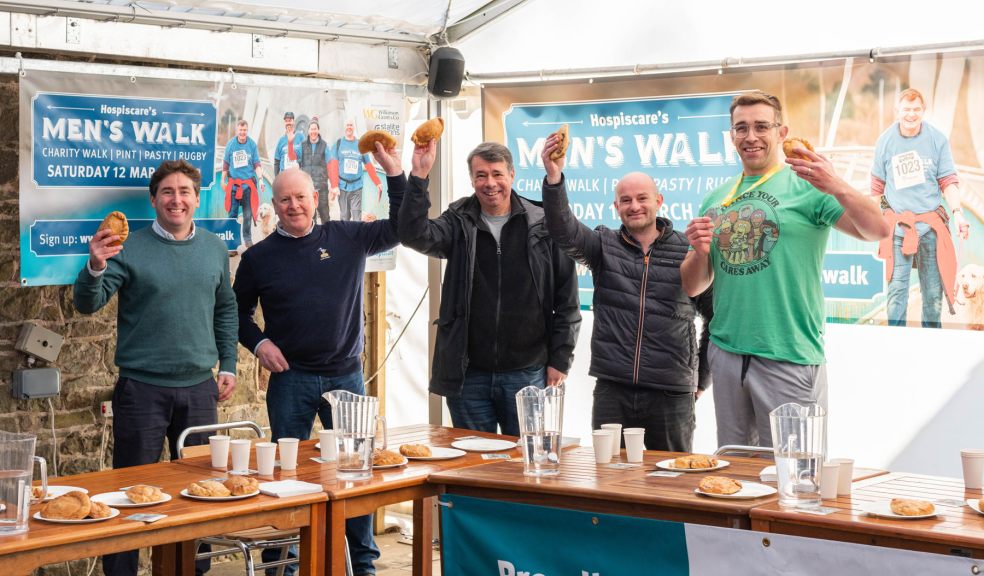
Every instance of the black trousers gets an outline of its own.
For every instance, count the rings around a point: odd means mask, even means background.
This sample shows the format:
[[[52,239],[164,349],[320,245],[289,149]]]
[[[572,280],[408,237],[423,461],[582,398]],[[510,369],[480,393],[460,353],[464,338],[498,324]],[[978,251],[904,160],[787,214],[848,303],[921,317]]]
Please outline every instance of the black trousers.
[[[114,441],[113,468],[122,468],[159,462],[166,437],[172,459],[178,458],[176,439],[188,427],[217,423],[218,387],[213,377],[191,387],[173,388],[153,385],[121,377],[116,383],[113,395],[113,437]],[[137,576],[139,550],[133,550],[102,556],[103,569],[106,576]],[[208,443],[208,434],[197,434],[187,437],[185,444],[189,446]],[[196,573],[202,574],[209,569],[210,560],[196,561]]]
[[[638,427],[645,428],[645,447],[650,450],[690,452],[695,428],[695,394],[690,392],[677,392],[644,388],[598,379],[595,387],[592,415],[592,427],[596,430],[606,423],[622,424],[623,428]]]

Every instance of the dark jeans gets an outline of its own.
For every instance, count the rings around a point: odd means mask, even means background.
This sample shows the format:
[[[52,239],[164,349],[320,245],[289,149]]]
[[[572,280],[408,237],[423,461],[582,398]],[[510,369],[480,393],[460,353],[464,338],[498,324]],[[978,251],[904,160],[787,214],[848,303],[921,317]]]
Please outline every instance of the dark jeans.
[[[690,392],[676,392],[635,387],[599,379],[595,385],[592,418],[592,429],[600,429],[602,424],[613,423],[622,424],[623,428],[636,427],[645,428],[645,447],[650,450],[690,452],[695,428],[695,394]]]
[[[194,386],[174,388],[153,385],[122,377],[116,383],[112,399],[114,416],[113,429],[114,448],[112,468],[122,468],[159,462],[162,452],[163,442],[167,438],[172,460],[178,458],[176,442],[181,432],[188,427],[217,423],[218,388],[215,380],[211,378]],[[104,556],[102,560],[104,573],[108,576],[136,576],[140,551],[133,550]],[[186,439],[186,446],[208,444],[208,434],[195,434]],[[196,573],[205,573],[209,568],[210,560],[196,561]]]
[[[330,190],[326,181],[320,184],[316,183],[316,189],[319,195],[318,199],[317,212],[322,224],[326,223],[330,221],[330,198],[329,200]]]
[[[242,243],[248,247],[252,245],[252,226],[253,220],[252,209],[250,199],[251,192],[250,188],[242,185],[238,186],[233,185],[231,193],[232,195],[228,217],[231,218],[238,218],[241,206],[243,216],[241,228],[242,230]],[[242,199],[236,200],[236,187],[241,187],[242,191]]]
[[[541,388],[545,386],[545,366],[538,366],[525,369],[503,372],[488,372],[470,368],[466,372],[463,386],[460,395],[447,397],[447,403],[454,427],[487,432],[496,433],[498,425],[502,434],[516,436],[520,434],[515,396],[518,391],[531,385]]]
[[[283,437],[305,439],[310,437],[316,414],[326,430],[332,428],[331,408],[321,395],[332,390],[346,390],[363,395],[365,390],[361,371],[335,377],[330,377],[296,369],[291,369],[284,372],[271,374],[267,398],[267,406],[273,443]],[[374,561],[381,555],[373,539],[372,514],[346,520],[346,536],[355,575],[375,574]],[[270,549],[262,551],[263,562],[279,559],[279,550]],[[288,576],[296,572],[296,566],[289,566],[285,572]],[[296,556],[296,550],[292,549],[291,556]]]

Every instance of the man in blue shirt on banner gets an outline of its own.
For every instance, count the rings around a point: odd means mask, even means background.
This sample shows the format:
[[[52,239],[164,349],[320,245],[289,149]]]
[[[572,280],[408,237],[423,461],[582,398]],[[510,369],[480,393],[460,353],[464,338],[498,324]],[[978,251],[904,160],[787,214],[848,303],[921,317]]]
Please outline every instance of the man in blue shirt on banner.
[[[363,175],[367,173],[378,189],[382,185],[368,154],[361,154],[358,149],[358,141],[355,135],[354,120],[348,119],[345,125],[345,136],[337,140],[331,151],[331,159],[328,166],[332,189],[332,199],[338,198],[342,220],[361,220],[362,208]]]
[[[294,131],[294,113],[289,111],[284,114],[285,135],[281,137],[278,141],[274,151],[274,176],[289,168],[299,167],[299,162],[303,135]]]
[[[926,104],[920,91],[910,88],[901,93],[898,99],[898,120],[881,135],[876,144],[871,177],[871,194],[880,197],[886,220],[894,228],[894,234],[880,243],[879,256],[885,259],[888,279],[887,302],[888,325],[906,326],[909,295],[910,274],[915,262],[918,272],[922,302],[922,327],[940,328],[942,297],[945,292],[952,315],[957,265],[956,253],[948,226],[951,215],[960,238],[965,239],[969,236],[969,225],[963,215],[958,178],[947,137],[939,130],[922,120]],[[941,204],[945,198],[949,211]]]
[[[236,137],[227,143],[223,160],[222,179],[222,188],[226,192],[225,207],[229,218],[238,218],[241,206],[243,215],[242,224],[242,242],[247,248],[252,246],[252,230],[259,203],[259,193],[262,189],[263,181],[260,156],[255,141],[248,136],[248,123],[244,120],[238,120]]]

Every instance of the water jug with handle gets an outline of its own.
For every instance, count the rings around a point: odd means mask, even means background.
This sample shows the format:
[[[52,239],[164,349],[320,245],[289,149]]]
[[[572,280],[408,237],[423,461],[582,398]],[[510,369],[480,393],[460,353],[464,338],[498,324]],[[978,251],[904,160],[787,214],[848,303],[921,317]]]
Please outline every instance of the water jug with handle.
[[[520,440],[524,455],[524,476],[546,476],[559,474],[560,470],[564,391],[564,385],[556,386],[548,386],[544,388],[529,385],[516,393],[516,400],[520,432],[521,436]]]
[[[42,494],[47,494],[47,473],[45,459],[35,455],[36,435],[0,431],[0,536],[27,532],[30,506],[32,499],[32,479],[34,462],[38,462],[41,470]]]
[[[815,508],[820,506],[821,499],[819,485],[821,464],[824,460],[826,442],[825,411],[819,404],[812,404],[804,406],[795,403],[786,403],[770,412],[770,419],[776,465],[780,506],[790,508]]]
[[[326,392],[323,396],[331,405],[333,427],[337,444],[336,465],[336,477],[345,480],[361,480],[370,478],[372,474],[372,461],[378,422],[382,422],[382,444],[379,448],[386,449],[386,431],[385,418],[379,415],[379,400],[375,397],[362,395],[342,390]]]

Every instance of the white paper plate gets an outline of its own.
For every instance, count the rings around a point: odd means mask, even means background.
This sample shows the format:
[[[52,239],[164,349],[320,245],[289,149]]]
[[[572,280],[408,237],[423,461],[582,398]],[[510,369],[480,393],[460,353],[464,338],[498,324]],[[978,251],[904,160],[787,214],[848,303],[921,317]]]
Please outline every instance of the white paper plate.
[[[967,499],[966,502],[967,505],[976,512],[980,514],[984,514],[979,504],[979,499]]]
[[[89,518],[76,520],[74,519],[53,519],[42,517],[40,511],[36,512],[33,516],[34,519],[52,523],[75,524],[93,523],[111,519],[119,515],[120,511],[112,507],[110,516],[103,518],[95,518],[97,519]]]
[[[674,459],[668,459],[656,463],[656,467],[664,470],[687,473],[696,473],[705,472],[722,469],[730,465],[729,461],[718,459],[718,465],[714,467],[693,469],[691,468],[677,468],[673,466]]]
[[[742,489],[734,494],[718,494],[703,492],[699,488],[695,488],[695,493],[705,496],[724,499],[753,499],[768,496],[777,493],[777,489],[770,486],[754,482],[742,481]]]
[[[140,507],[151,506],[170,501],[173,498],[168,493],[162,493],[162,499],[157,501],[145,503],[135,503],[129,499],[124,491],[117,491],[93,495],[91,500],[103,503],[111,507],[118,508]]]
[[[516,442],[498,439],[476,438],[471,439],[457,440],[451,443],[453,447],[461,450],[477,452],[493,452],[513,449],[516,448]]]
[[[88,490],[84,488],[69,486],[64,486],[48,485],[48,491],[44,499],[46,502],[69,492],[76,491],[88,494]]]
[[[870,515],[883,518],[905,520],[923,519],[935,517],[938,513],[934,511],[933,513],[921,515],[900,515],[892,512],[890,502],[886,500],[884,501],[870,502],[862,504],[860,508],[864,512]]]
[[[424,457],[410,456],[405,456],[410,460],[419,460],[423,461],[438,460],[451,459],[463,456],[467,453],[463,450],[443,447],[430,447],[431,452],[431,456]]]
[[[193,495],[189,493],[187,489],[182,489],[180,493],[183,496],[192,499],[207,501],[227,501],[238,500],[257,496],[261,492],[257,491],[249,494],[241,495],[218,497],[212,497]]]
[[[379,465],[373,465],[374,470],[386,469],[390,469],[404,466],[408,464],[407,457],[404,456],[402,462],[393,464]]]

